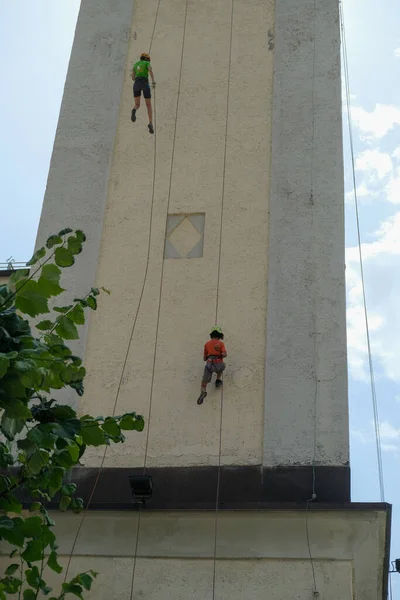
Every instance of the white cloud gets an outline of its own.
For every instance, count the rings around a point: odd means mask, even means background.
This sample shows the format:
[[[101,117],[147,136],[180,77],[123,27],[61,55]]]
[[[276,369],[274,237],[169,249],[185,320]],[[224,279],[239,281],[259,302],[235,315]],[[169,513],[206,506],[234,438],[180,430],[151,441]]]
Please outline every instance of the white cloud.
[[[400,46],[398,49],[397,47],[394,51],[395,56],[398,58],[400,58]]]
[[[366,183],[361,183],[357,188],[357,199],[366,198],[371,198],[375,196],[377,196],[378,192],[371,189],[367,187]],[[348,202],[353,202],[354,200],[354,189],[347,191],[345,195],[345,201]]]
[[[378,139],[382,138],[395,126],[400,124],[400,110],[397,106],[377,104],[374,110],[370,112],[359,106],[353,106],[351,110],[352,120],[361,133],[368,139]]]
[[[400,455],[400,429],[395,428],[389,421],[382,421],[379,426],[381,443],[381,451]],[[351,429],[351,439],[364,445],[371,444],[376,444],[375,429],[374,423],[372,420],[368,429]]]
[[[400,167],[397,167],[395,171],[395,175],[391,178],[385,188],[386,199],[393,204],[400,204]]]
[[[400,161],[400,146],[394,150],[392,154],[392,158],[396,160],[396,161]]]
[[[400,384],[400,312],[399,308],[400,288],[400,278],[396,275],[400,270],[400,211],[383,223],[371,241],[362,244],[363,261],[372,357],[377,378],[384,376]],[[359,262],[359,248],[355,246],[346,249],[347,318],[347,330],[349,367],[352,378],[367,381],[369,377],[368,355],[367,350],[365,320]]]
[[[368,149],[360,153],[356,160],[355,166],[356,170],[367,173],[369,178],[374,180],[377,179],[379,180],[384,178],[392,172],[392,159],[388,153],[383,153],[376,149]]]
[[[394,444],[390,444],[382,443],[381,446],[382,451],[387,452],[398,454],[399,450],[399,447]]]
[[[380,422],[379,430],[380,432],[380,436],[381,440],[398,440],[400,437],[400,429],[394,427],[391,423],[387,421],[382,421],[384,422]]]

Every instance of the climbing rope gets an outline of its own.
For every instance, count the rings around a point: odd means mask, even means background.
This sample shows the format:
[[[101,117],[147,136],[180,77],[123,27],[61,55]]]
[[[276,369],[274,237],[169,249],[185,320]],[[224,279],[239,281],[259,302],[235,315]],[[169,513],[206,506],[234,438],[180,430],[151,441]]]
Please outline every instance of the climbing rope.
[[[144,293],[149,268],[152,232],[152,224],[154,208],[155,188],[157,145],[157,128],[156,115],[155,86],[154,89],[154,147],[153,174],[152,193],[149,218],[149,232],[147,250],[146,264],[138,303],[131,329],[127,347],[119,380],[116,394],[113,406],[112,416],[115,416],[119,396],[133,338]],[[87,504],[81,518],[72,546],[67,565],[64,578],[64,582],[66,581],[77,542],[96,490],[107,454],[108,446],[105,446],[93,487],[89,496]],[[150,54],[152,46],[159,10],[161,0],[158,0],[158,2],[150,44],[149,53]],[[148,442],[148,437],[147,435],[146,446]]]
[[[221,199],[219,247],[219,252],[217,274],[216,309],[215,312],[215,323],[219,323],[219,296],[222,252],[223,224],[225,192],[225,184],[227,153],[227,145],[229,116],[230,82],[232,55],[233,21],[234,9],[234,0],[231,1],[229,56],[227,77],[228,79],[227,88],[225,130],[225,137],[223,167],[223,173],[221,195]],[[223,417],[224,397],[224,386],[221,387],[221,396],[219,422],[219,441],[217,471],[216,494],[215,501],[214,535],[213,558],[212,600],[215,600],[216,586],[216,573],[217,551],[218,529],[219,502],[220,494],[221,468],[222,442]]]
[[[373,410],[378,470],[379,480],[380,496],[381,502],[385,502],[384,478],[382,458],[380,426],[375,380],[370,339],[369,324],[366,296],[361,235],[356,177],[355,172],[355,166],[351,103],[350,85],[345,25],[344,15],[342,2],[340,2],[340,18],[342,38],[344,73],[346,102],[348,117],[348,125],[352,172],[352,176],[354,195],[358,245],[363,302],[364,315],[366,332],[371,393]]]
[[[314,387],[313,410],[313,448],[312,471],[312,480],[311,497],[306,501],[305,524],[306,539],[312,574],[313,588],[313,597],[316,598],[320,595],[317,589],[315,567],[311,549],[308,518],[310,504],[316,500],[316,462],[317,440],[317,407],[318,389],[316,337],[316,311],[317,313],[315,284],[316,280],[316,256],[314,228],[315,185],[314,178],[315,142],[315,84],[316,62],[316,0],[314,0],[313,5],[312,37],[313,41],[312,83],[311,104],[312,126],[311,138],[310,169],[310,196],[309,200],[310,208],[310,233],[312,253],[312,263],[314,267],[314,273],[312,279],[313,284],[312,289],[313,350],[313,376],[315,388]]]
[[[162,300],[163,288],[164,260],[162,256],[162,264],[161,268],[159,292],[158,308],[153,358],[148,420],[144,460],[143,471],[143,475],[146,475],[151,418],[155,372],[155,368],[157,356],[157,346]],[[165,226],[164,237],[166,236],[167,220],[167,216],[169,212],[172,183],[172,178],[175,155],[176,136],[180,97],[182,76],[182,70],[186,30],[188,4],[188,0],[186,0],[181,53],[179,77],[177,95],[174,130],[172,148],[172,152],[167,203],[165,217]],[[141,523],[141,504],[138,511],[138,520],[135,544],[134,556],[132,572],[131,585],[130,600],[132,600],[135,580],[138,548]],[[158,7],[161,5],[159,0]]]

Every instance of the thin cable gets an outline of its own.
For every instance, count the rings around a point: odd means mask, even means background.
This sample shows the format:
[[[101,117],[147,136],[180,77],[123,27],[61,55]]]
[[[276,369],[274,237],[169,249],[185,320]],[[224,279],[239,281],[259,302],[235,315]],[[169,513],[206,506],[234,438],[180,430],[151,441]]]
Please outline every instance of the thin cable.
[[[234,10],[234,0],[232,0],[231,5],[230,44],[229,42],[229,60],[227,76],[228,80],[227,87],[226,110],[225,129],[225,138],[223,168],[223,174],[221,194],[220,229],[220,236],[219,253],[217,273],[217,283],[216,300],[215,323],[218,323],[220,275],[221,270],[222,245],[225,187],[227,152],[227,145],[229,117],[230,83],[232,56],[233,22]],[[214,534],[213,565],[212,594],[212,599],[215,600],[216,584],[216,560],[218,532],[218,515],[220,491],[221,471],[222,439],[223,416],[224,396],[223,387],[222,385],[221,392],[219,435],[219,441],[216,490],[215,507]]]
[[[152,233],[152,225],[154,206],[155,191],[157,135],[155,92],[154,88],[154,150],[152,194],[149,218],[149,231],[147,251],[146,263],[141,290],[137,307],[130,334],[119,381],[112,411],[112,416],[116,415],[115,414],[119,396],[131,346],[136,325],[144,293],[149,268]],[[69,557],[65,573],[64,582],[66,581],[68,574],[73,554],[85,519],[88,512],[97,487],[107,454],[108,446],[105,446],[104,452],[98,470],[91,492],[76,533]],[[159,10],[161,0],[158,0],[158,2],[150,44],[150,51],[152,46]]]
[[[314,561],[312,555],[310,541],[308,523],[308,516],[309,506],[312,501],[313,500],[309,500],[307,501],[306,512],[306,522],[305,520],[306,528],[305,526],[306,532],[306,537],[308,550],[311,564],[313,580],[314,589],[313,590],[313,594],[314,598],[319,596],[319,592],[317,591],[316,578],[314,563]]]
[[[186,29],[188,6],[188,0],[186,0],[182,42],[181,55],[176,108],[172,152],[168,196],[166,210],[164,238],[166,236],[167,222],[167,216],[169,212],[172,184],[173,169],[175,156],[176,136],[182,77],[183,63]],[[147,465],[148,449],[151,417],[155,371],[159,325],[161,312],[163,285],[164,265],[165,261],[162,255],[162,262],[160,278],[158,309],[156,327],[156,332],[153,359],[149,408],[149,412],[145,451],[144,460],[143,473],[145,476]],[[138,520],[132,574],[130,600],[133,598],[133,594],[137,560],[137,554],[139,541],[141,520],[141,505],[138,512]]]
[[[313,404],[313,448],[312,471],[312,487],[311,498],[307,500],[305,519],[306,538],[313,579],[313,597],[316,598],[320,595],[317,589],[315,567],[310,542],[308,516],[310,503],[317,499],[316,490],[316,464],[317,442],[317,414],[318,380],[316,338],[316,292],[315,288],[316,276],[316,257],[315,246],[314,223],[315,190],[314,177],[315,141],[315,87],[316,65],[316,0],[313,0],[313,19],[312,32],[313,46],[312,79],[311,110],[312,119],[310,171],[310,229],[311,247],[314,269],[313,284],[312,288],[313,294],[312,312],[313,330],[313,377],[315,385]]]
[[[354,147],[352,125],[350,85],[345,27],[344,15],[342,3],[339,2],[343,48],[343,55],[345,82],[346,101],[348,116],[348,123],[350,147],[355,206],[358,245],[362,288],[363,303],[367,343],[369,368],[370,374],[370,381],[374,420],[376,444],[379,479],[380,494],[381,502],[385,502],[384,480],[379,417],[373,364],[370,337],[366,296],[362,248],[357,190],[355,170]]]

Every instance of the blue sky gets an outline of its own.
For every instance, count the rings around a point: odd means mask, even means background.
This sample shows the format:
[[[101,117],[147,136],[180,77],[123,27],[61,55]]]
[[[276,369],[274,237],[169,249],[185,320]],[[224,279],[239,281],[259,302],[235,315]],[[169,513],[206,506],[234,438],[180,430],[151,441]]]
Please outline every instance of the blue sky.
[[[352,105],[356,166],[368,307],[380,418],[386,494],[386,499],[393,504],[392,557],[400,556],[400,486],[397,473],[400,465],[400,319],[399,313],[400,283],[398,275],[400,264],[400,12],[394,0],[356,0],[344,0]],[[80,0],[15,0],[0,3],[0,48],[2,57],[2,93],[0,97],[1,145],[0,175],[2,188],[2,235],[0,239],[0,263],[12,255],[17,262],[27,260],[31,255],[40,214],[65,78]],[[379,501],[379,493],[371,398],[362,305],[347,126],[344,112],[346,192],[346,270],[347,276],[350,421],[351,435],[352,492],[353,501]],[[393,577],[394,598],[400,600],[400,575]]]

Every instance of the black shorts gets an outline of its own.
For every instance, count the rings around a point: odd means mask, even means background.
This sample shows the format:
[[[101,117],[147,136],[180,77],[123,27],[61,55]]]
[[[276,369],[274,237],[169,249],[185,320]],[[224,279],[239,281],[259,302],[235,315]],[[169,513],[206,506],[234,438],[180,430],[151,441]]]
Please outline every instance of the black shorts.
[[[135,98],[141,96],[141,92],[143,91],[143,95],[145,99],[150,99],[151,97],[151,90],[148,79],[146,78],[137,78],[134,83],[133,88],[133,93]]]

